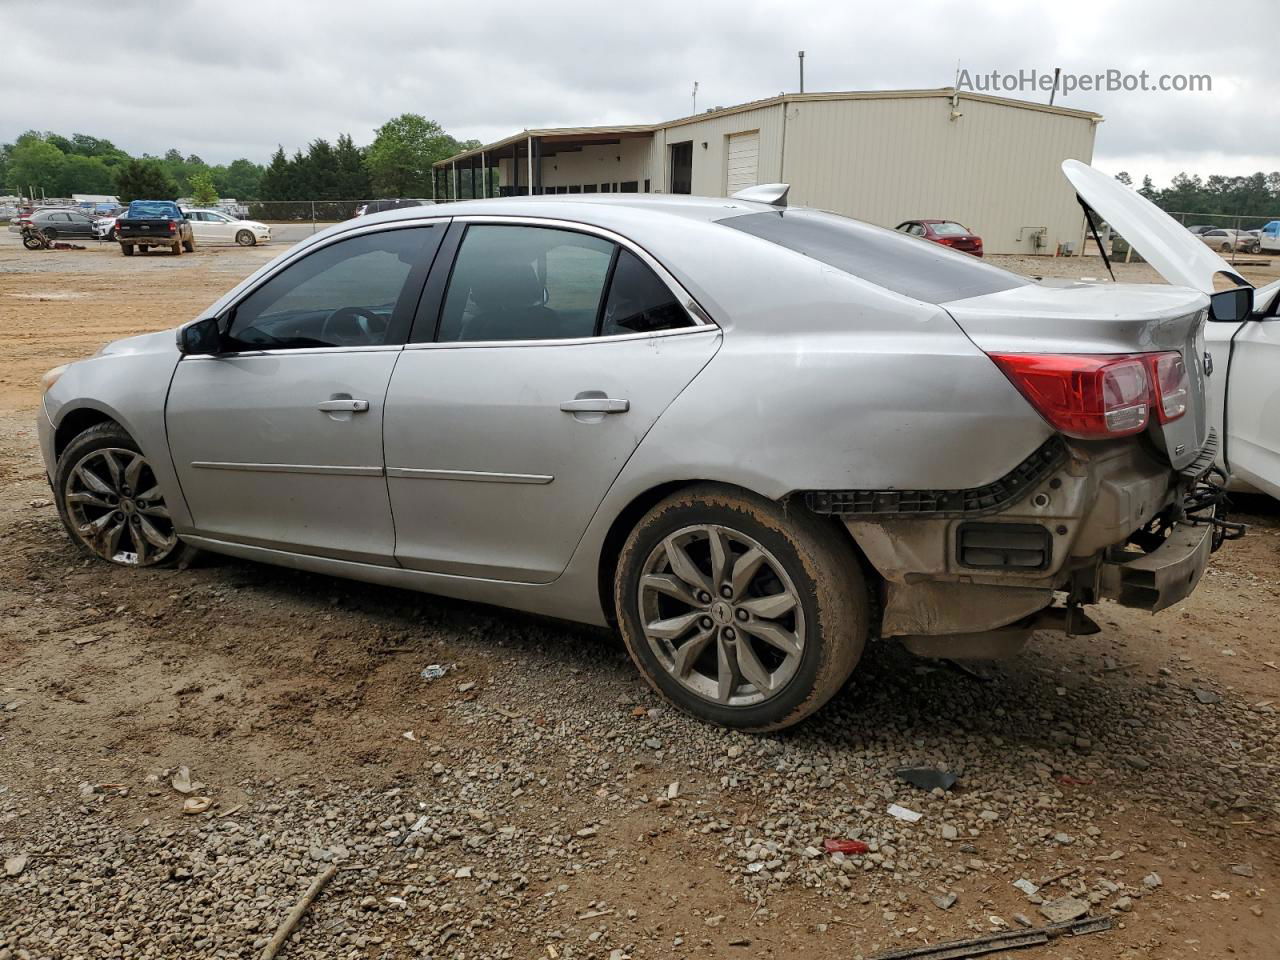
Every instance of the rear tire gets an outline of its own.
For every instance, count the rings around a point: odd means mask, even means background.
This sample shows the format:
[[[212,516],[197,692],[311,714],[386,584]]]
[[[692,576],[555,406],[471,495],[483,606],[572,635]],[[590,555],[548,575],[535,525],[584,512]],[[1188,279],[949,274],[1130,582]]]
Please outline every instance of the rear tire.
[[[256,238],[252,232],[248,230],[242,230],[237,232],[235,239],[237,244],[241,246],[251,246],[256,245]]]
[[[48,240],[53,241],[58,237],[58,232],[56,228],[50,227],[46,228],[43,228],[43,233]]]
[[[1228,253],[1232,252],[1232,248],[1231,244],[1227,243],[1223,243],[1219,249],[1220,253]]]
[[[182,245],[185,250],[192,253],[195,252],[195,242],[194,237],[191,240],[183,241]]]
[[[675,707],[714,724],[751,731],[777,730],[794,724],[821,708],[844,684],[859,659],[869,633],[872,603],[860,561],[851,544],[833,527],[799,508],[789,508],[747,492],[713,485],[700,485],[674,494],[654,507],[630,534],[619,557],[613,598],[624,643],[644,678]]]
[[[127,257],[133,256],[135,252],[135,248],[134,244],[126,243],[122,243],[121,248],[122,254]]]

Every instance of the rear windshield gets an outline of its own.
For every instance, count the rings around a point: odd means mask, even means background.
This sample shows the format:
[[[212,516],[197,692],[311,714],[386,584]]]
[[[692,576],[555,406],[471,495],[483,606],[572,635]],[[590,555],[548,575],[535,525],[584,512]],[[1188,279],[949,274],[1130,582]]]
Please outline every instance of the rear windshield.
[[[127,219],[177,218],[181,216],[179,209],[175,203],[168,201],[134,201],[129,204]]]
[[[784,210],[731,217],[718,221],[723,225],[767,240],[899,294],[929,303],[941,303],[999,292],[1028,284],[1030,281],[964,253],[954,252],[939,244],[921,243],[917,238],[836,215],[808,210]]]
[[[967,234],[969,232],[963,225],[953,222],[939,222],[932,225],[934,234],[948,236],[958,236]]]

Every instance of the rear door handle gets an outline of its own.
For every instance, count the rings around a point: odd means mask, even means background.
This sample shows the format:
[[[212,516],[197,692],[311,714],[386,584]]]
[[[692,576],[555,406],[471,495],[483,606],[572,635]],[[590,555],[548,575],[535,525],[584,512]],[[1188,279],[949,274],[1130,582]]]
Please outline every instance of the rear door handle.
[[[629,400],[603,397],[589,397],[560,402],[560,410],[569,413],[594,413],[613,414],[624,413],[629,410]]]
[[[370,408],[370,401],[359,399],[331,399],[317,403],[317,409],[324,412],[350,412],[354,413],[367,412]]]

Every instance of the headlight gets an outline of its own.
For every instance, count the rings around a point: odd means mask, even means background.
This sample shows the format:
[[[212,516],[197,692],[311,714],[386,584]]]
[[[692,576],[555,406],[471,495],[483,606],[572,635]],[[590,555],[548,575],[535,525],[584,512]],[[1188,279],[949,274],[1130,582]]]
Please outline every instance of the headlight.
[[[54,386],[67,369],[67,365],[63,364],[48,371],[41,377],[40,386],[42,395]]]

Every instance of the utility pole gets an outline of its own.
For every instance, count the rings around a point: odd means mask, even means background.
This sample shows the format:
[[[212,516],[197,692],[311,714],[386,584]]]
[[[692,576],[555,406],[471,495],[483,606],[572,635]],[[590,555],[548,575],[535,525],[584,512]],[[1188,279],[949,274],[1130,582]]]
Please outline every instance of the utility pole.
[[[804,62],[805,52],[801,50],[798,51],[799,69],[799,92],[804,93]]]
[[[696,101],[699,83],[694,80],[692,90],[692,104],[691,115],[696,114],[697,110]]]
[[[1054,80],[1049,101],[1049,105],[1052,106],[1054,102],[1059,85],[1060,75],[1061,71],[1060,68],[1055,67],[1054,72]]]

